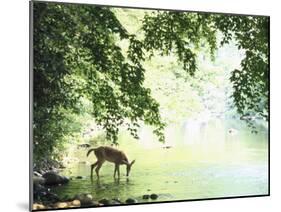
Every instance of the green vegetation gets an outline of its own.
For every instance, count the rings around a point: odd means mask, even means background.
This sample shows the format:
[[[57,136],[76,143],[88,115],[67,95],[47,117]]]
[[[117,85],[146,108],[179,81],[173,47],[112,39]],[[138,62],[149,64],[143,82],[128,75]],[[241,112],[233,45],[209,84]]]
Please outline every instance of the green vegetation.
[[[165,126],[172,123],[178,123],[201,112],[215,101],[210,93],[218,89],[226,91],[229,111],[242,117],[246,116],[268,118],[268,93],[269,89],[268,68],[268,18],[184,12],[171,12],[122,9],[70,4],[44,3],[34,2],[34,119],[33,123],[34,137],[34,158],[36,163],[46,160],[56,159],[61,156],[61,151],[67,143],[81,139],[82,132],[93,122],[103,130],[109,143],[118,143],[118,133],[125,128],[135,139],[139,137],[138,131],[143,124],[152,126],[154,133],[161,142],[165,141]],[[227,68],[222,69],[213,67],[218,63],[217,49],[230,43],[238,48],[243,56],[240,67],[229,70],[229,62],[221,61]],[[255,128],[253,120],[247,119],[249,125]],[[230,82],[225,80],[229,74]],[[216,64],[207,68],[210,63]]]

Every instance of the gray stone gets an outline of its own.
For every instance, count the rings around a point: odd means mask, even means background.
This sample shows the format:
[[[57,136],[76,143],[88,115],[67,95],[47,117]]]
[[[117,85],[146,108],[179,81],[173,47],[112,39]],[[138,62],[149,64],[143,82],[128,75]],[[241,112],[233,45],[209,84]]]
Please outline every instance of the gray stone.
[[[37,176],[33,176],[33,184],[36,185],[41,184],[41,185],[45,184],[45,178]]]
[[[80,201],[82,206],[86,206],[93,205],[93,198],[91,194],[78,194],[80,195],[76,195],[74,199],[76,199]]]
[[[64,184],[69,182],[69,179],[67,177],[59,175],[59,174],[53,171],[50,171],[43,174],[43,178],[45,179],[45,184],[48,185],[55,185]]]
[[[128,198],[126,201],[127,204],[132,204],[137,203],[137,200],[132,198]]]
[[[146,195],[148,194],[142,196],[144,197],[141,198],[145,199],[149,199],[150,195]]]
[[[158,195],[156,194],[151,194],[150,197],[153,201],[154,200],[158,198]]]

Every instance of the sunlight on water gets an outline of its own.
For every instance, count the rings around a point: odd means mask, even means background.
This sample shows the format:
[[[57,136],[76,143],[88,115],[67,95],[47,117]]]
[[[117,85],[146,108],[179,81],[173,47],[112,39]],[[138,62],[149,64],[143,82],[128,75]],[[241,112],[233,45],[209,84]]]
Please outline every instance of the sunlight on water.
[[[118,148],[123,150],[127,155],[130,160],[136,159],[136,162],[132,168],[131,177],[125,178],[125,167],[121,167],[121,177],[120,181],[114,180],[113,175],[114,165],[110,163],[105,163],[100,172],[101,176],[100,182],[94,178],[91,182],[90,175],[90,164],[96,161],[94,154],[86,157],[87,150],[74,148],[73,151],[73,156],[77,157],[77,162],[71,163],[64,173],[69,176],[74,176],[73,180],[67,185],[54,189],[61,196],[67,195],[71,196],[80,193],[91,193],[96,199],[109,198],[118,198],[123,201],[130,197],[136,198],[141,202],[150,201],[142,199],[142,195],[147,194],[155,193],[159,195],[158,201],[223,197],[268,194],[268,167],[267,136],[266,131],[261,131],[257,134],[252,134],[245,128],[238,129],[230,128],[219,121],[215,120],[202,125],[194,122],[191,129],[191,123],[186,123],[182,126],[172,126],[167,128],[167,143],[163,144],[157,142],[148,128],[143,128],[141,132],[139,141],[133,140],[130,136],[125,133],[120,135],[120,145]],[[75,176],[84,176],[84,179],[75,179]]]

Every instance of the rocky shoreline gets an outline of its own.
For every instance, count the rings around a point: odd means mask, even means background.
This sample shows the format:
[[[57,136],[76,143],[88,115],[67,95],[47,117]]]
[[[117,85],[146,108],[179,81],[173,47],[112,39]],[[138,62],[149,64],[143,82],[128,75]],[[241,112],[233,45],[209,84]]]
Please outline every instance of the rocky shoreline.
[[[69,208],[90,207],[94,207],[110,205],[133,204],[138,203],[137,199],[129,198],[122,202],[118,199],[106,199],[106,198],[99,200],[95,199],[91,194],[84,193],[75,195],[74,197],[69,197],[59,198],[55,193],[51,192],[50,187],[56,186],[60,186],[67,183],[71,180],[68,177],[62,176],[57,173],[58,172],[52,171],[48,171],[42,174],[38,172],[34,172],[33,177],[33,196],[34,202],[32,208],[34,210],[56,209],[63,208]],[[147,199],[156,200],[159,196],[156,194],[146,194],[141,197],[145,201],[149,200]]]
[[[35,202],[33,205],[33,210],[47,209],[66,208],[86,207],[95,207],[107,205],[111,205],[130,204],[126,202],[125,203],[120,201],[121,200],[115,199],[110,200],[108,199],[103,199],[98,201],[93,198],[91,194],[79,194],[72,198],[65,200],[61,200],[57,202],[53,203],[49,203]],[[136,203],[137,201],[132,199],[134,201],[131,203]]]
[[[123,202],[118,199],[102,199],[98,201],[93,198],[91,194],[78,194],[80,195],[76,195],[73,199],[70,199],[53,203],[49,203],[35,202],[33,205],[33,210],[54,209],[70,208],[91,207],[105,206],[112,205],[133,204],[138,203],[137,199],[129,198],[124,202]],[[157,199],[158,195],[156,194],[153,194],[149,195],[143,195],[143,200],[151,198],[153,200]]]

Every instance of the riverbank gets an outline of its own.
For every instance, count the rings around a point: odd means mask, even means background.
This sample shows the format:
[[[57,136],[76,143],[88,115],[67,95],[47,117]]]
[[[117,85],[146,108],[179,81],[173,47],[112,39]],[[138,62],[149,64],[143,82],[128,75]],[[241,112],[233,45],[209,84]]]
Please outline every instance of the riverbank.
[[[32,206],[33,210],[58,209],[67,208],[93,207],[105,206],[110,205],[133,204],[138,203],[138,199],[131,197],[125,200],[121,201],[118,197],[114,198],[105,198],[99,199],[91,194],[89,193],[82,193],[71,196],[66,195],[61,198],[55,191],[61,187],[66,186],[74,180],[86,180],[81,176],[71,177],[69,178],[58,173],[54,171],[48,171],[42,174],[34,171],[33,182],[33,194],[34,202]],[[157,199],[158,195],[154,193],[150,194],[144,194],[141,199],[144,201],[153,201]]]
[[[96,200],[91,194],[87,194],[85,193],[83,194],[79,194],[72,198],[65,197],[64,199],[57,199],[57,201],[53,202],[52,203],[53,198],[48,200],[44,202],[40,201],[34,203],[32,207],[33,210],[55,209],[71,208],[92,207],[107,206],[111,205],[134,204],[138,203],[138,200],[133,198],[129,198],[122,202],[119,198],[111,199],[104,198],[100,200]],[[155,201],[158,197],[158,195],[153,193],[154,194],[146,194],[141,197],[145,201],[150,200]]]

